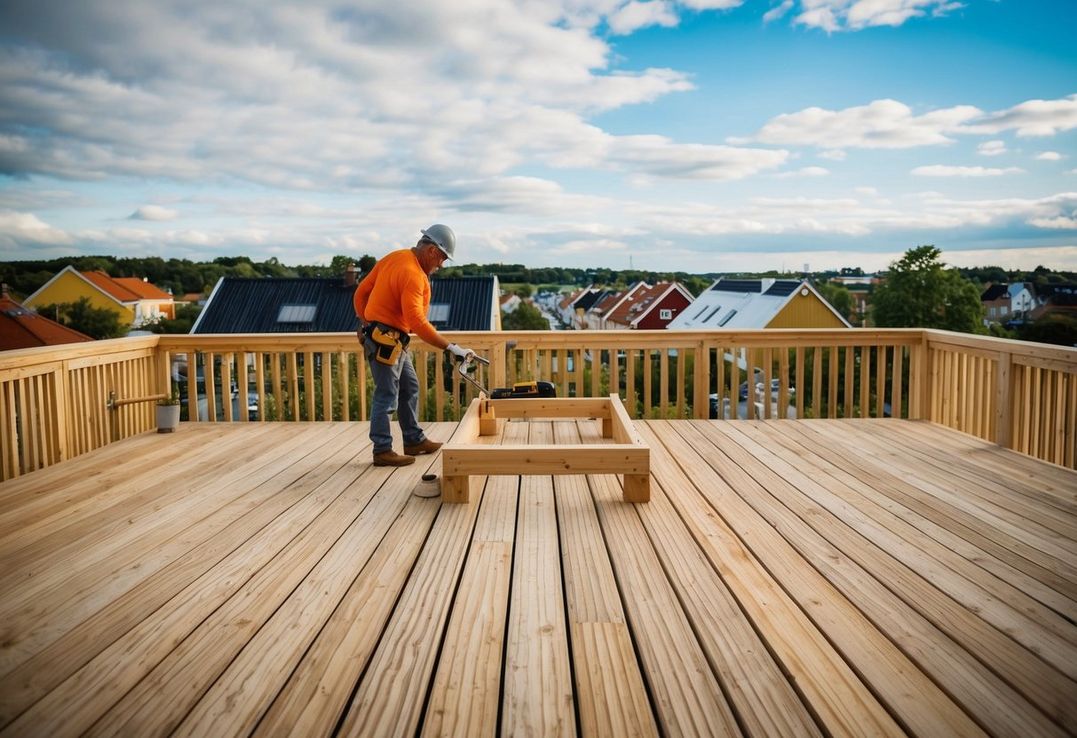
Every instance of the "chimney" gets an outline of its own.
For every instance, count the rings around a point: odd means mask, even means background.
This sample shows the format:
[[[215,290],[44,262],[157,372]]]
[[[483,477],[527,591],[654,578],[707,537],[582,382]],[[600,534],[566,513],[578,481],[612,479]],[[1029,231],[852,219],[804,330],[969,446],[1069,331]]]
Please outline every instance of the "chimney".
[[[356,267],[354,263],[349,263],[345,271],[345,286],[354,286],[356,283]]]

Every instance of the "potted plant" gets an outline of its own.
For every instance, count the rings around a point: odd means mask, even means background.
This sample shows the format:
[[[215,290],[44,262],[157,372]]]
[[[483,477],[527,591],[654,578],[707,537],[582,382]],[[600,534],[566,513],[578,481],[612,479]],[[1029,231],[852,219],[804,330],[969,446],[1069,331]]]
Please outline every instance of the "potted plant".
[[[180,419],[180,400],[177,386],[173,385],[170,394],[158,400],[156,410],[156,414],[157,428],[159,433],[173,432],[177,429]]]

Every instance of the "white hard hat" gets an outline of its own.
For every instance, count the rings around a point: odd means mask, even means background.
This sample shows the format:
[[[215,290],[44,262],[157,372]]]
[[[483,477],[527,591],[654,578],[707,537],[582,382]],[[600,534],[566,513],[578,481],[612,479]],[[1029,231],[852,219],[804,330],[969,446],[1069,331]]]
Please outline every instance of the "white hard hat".
[[[454,257],[456,239],[453,230],[448,226],[441,224],[435,224],[421,231],[423,239],[434,243],[450,259]]]

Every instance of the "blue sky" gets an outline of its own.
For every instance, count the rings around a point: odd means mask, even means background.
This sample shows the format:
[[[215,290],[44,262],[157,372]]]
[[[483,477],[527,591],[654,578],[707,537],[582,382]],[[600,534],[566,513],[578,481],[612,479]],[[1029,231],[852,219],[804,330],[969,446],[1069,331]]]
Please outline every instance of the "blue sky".
[[[90,254],[208,259],[235,254],[296,264],[327,263],[336,254],[376,256],[414,242],[421,227],[443,221],[458,231],[460,261],[671,270],[696,272],[885,266],[914,245],[933,242],[950,264],[1077,269],[1077,56],[1072,39],[1077,2],[954,0],[451,0],[288,3],[112,0],[80,4],[13,0],[0,7],[0,260]]]

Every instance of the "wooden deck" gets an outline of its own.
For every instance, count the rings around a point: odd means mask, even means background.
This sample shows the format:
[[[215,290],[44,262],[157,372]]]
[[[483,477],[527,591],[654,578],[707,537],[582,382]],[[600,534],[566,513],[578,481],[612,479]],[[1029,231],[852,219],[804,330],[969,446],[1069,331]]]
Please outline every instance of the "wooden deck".
[[[145,434],[0,485],[0,725],[4,736],[125,735],[654,735],[1066,735],[1077,728],[1077,474],[926,423],[903,421],[655,421],[636,424],[652,450],[652,502],[626,505],[617,476],[490,477],[468,505],[446,505],[410,494],[436,458],[399,470],[371,467],[365,423],[187,425],[174,435]],[[602,442],[594,421],[506,423],[504,441]],[[455,425],[441,422],[428,434],[446,441]]]

